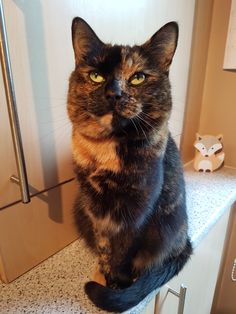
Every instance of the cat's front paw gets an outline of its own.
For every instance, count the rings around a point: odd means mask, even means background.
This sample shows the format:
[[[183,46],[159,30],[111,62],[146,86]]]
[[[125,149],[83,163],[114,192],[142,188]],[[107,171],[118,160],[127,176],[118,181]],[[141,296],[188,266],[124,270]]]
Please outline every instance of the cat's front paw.
[[[93,275],[93,281],[94,281],[104,286],[106,286],[106,281],[105,277],[101,272],[99,266],[97,266],[95,271]]]

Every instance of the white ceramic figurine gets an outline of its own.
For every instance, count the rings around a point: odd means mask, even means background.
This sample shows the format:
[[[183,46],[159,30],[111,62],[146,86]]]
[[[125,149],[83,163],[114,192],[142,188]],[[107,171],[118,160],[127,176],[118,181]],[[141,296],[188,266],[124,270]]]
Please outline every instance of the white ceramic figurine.
[[[196,171],[207,172],[212,172],[220,167],[223,163],[225,155],[222,151],[223,147],[222,140],[223,136],[221,135],[216,136],[208,135],[204,135],[202,136],[197,133],[196,136],[196,141],[194,142],[194,146],[196,149],[196,154],[194,160],[194,168]]]

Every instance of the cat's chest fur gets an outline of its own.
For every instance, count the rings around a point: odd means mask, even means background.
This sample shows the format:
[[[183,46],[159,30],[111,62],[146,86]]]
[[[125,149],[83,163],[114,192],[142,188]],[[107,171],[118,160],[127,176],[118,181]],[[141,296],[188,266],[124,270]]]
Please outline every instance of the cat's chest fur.
[[[75,131],[73,134],[72,142],[73,150],[73,158],[77,165],[85,169],[90,170],[90,174],[93,175],[98,174],[98,172],[106,171],[112,171],[113,173],[117,173],[121,171],[121,161],[117,153],[117,142],[113,139],[95,140],[87,137]]]

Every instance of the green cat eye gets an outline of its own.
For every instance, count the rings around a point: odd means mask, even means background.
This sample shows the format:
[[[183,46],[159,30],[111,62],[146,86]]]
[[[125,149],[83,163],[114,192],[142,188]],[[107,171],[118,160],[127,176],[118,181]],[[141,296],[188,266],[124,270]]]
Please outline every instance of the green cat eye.
[[[130,83],[133,85],[138,85],[144,82],[145,78],[146,78],[144,73],[140,73],[142,72],[138,73],[137,73],[133,75],[130,79]]]
[[[93,82],[100,83],[101,83],[105,80],[104,77],[97,72],[95,71],[94,71],[89,74],[90,78]]]

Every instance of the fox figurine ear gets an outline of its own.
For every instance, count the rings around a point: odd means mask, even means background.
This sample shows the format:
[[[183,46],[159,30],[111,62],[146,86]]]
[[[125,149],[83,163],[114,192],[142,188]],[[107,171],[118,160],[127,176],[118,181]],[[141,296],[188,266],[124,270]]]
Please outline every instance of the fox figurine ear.
[[[223,139],[223,135],[221,134],[217,135],[216,138],[220,141],[224,140]]]
[[[202,138],[202,136],[197,133],[196,134],[196,140],[201,140]]]

